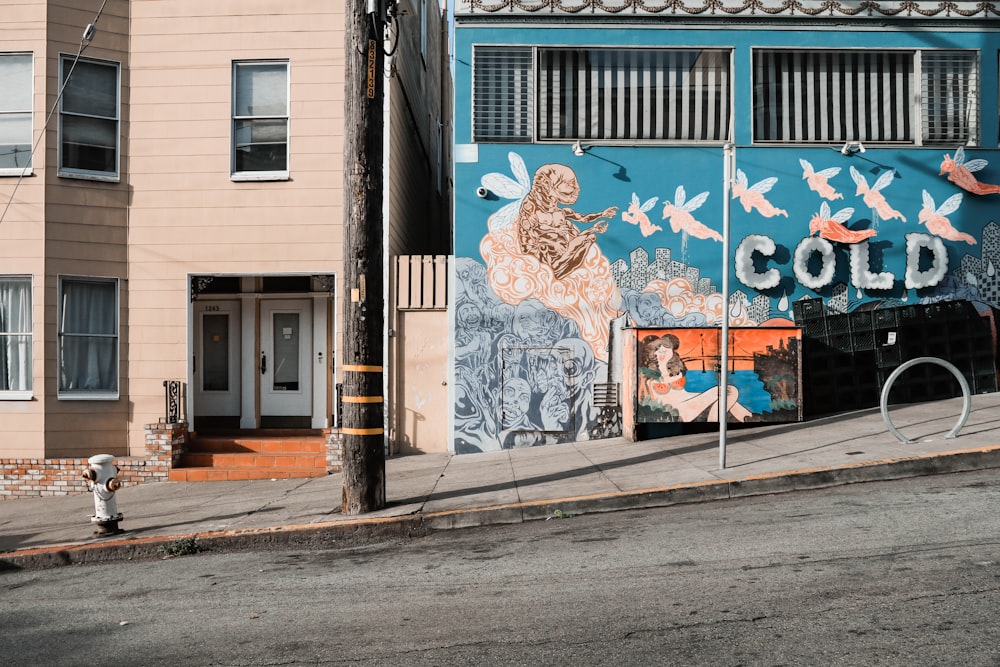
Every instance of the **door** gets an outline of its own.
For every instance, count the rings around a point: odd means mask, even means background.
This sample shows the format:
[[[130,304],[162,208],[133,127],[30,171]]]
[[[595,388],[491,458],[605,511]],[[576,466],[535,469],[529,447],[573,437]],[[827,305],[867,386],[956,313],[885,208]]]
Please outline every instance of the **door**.
[[[193,363],[195,414],[204,417],[234,417],[240,415],[240,303],[236,301],[197,301],[195,309],[195,356]]]
[[[260,356],[258,366],[261,377],[260,394],[260,417],[309,417],[312,412],[312,366],[310,362],[312,347],[312,302],[308,300],[270,300],[261,302],[261,337]]]
[[[448,452],[447,430],[449,409],[447,381],[448,353],[448,324],[446,311],[415,310],[399,312],[399,333],[397,337],[397,368],[400,397],[397,414],[397,430],[401,453],[413,453]]]

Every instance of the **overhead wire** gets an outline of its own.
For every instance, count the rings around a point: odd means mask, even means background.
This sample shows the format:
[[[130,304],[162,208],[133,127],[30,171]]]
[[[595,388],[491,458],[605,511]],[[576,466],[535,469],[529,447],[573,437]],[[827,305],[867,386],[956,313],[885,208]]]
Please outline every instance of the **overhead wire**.
[[[92,22],[84,28],[77,52],[68,71],[64,77],[59,89],[55,100],[46,117],[40,132],[33,145],[28,157],[28,162],[21,171],[4,208],[0,215],[0,223],[1,225],[13,202],[16,193],[25,175],[31,167],[33,157],[42,139],[45,135],[48,126],[55,111],[59,106],[66,87],[83,53],[92,41],[96,33],[96,26],[107,4],[107,0],[103,0]]]

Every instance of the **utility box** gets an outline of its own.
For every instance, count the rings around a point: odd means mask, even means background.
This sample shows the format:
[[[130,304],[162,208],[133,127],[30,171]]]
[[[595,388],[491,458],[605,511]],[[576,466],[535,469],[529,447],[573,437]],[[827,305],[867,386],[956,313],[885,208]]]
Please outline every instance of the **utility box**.
[[[730,423],[782,423],[802,421],[802,330],[798,327],[729,328],[727,392],[726,401],[720,401],[719,390],[722,356],[721,327],[692,328],[633,328],[625,330],[623,368],[623,434],[627,439],[637,440],[636,425],[644,423],[673,423],[718,422],[721,414]]]

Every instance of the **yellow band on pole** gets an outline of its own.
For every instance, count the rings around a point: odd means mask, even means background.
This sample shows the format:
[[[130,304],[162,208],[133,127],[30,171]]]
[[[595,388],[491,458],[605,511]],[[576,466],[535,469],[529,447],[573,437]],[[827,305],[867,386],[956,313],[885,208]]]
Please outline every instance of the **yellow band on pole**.
[[[379,403],[383,403],[383,397],[379,396],[343,396],[342,399],[344,403],[357,403],[362,404]]]
[[[342,434],[363,436],[366,435],[381,435],[385,432],[383,428],[378,428],[360,429],[343,427],[341,430]]]
[[[363,365],[343,365],[342,370],[346,372],[364,372],[379,373],[383,372],[383,366]]]

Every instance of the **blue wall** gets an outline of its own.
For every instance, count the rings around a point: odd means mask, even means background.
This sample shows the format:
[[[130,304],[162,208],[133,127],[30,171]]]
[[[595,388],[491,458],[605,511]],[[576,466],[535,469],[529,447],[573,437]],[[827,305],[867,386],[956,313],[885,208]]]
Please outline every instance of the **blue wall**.
[[[456,92],[455,239],[456,268],[455,337],[455,451],[473,451],[613,435],[618,427],[614,412],[594,405],[593,384],[613,381],[614,353],[609,322],[627,312],[638,326],[713,326],[726,308],[737,325],[788,324],[795,299],[821,296],[831,310],[850,311],[865,303],[894,304],[957,298],[973,301],[980,310],[1000,304],[1000,285],[995,270],[1000,261],[1000,194],[973,194],[940,174],[945,155],[955,156],[956,148],[868,147],[866,152],[843,156],[839,146],[757,147],[750,146],[751,46],[814,47],[817,32],[797,30],[700,30],[548,28],[456,28]],[[740,198],[724,199],[724,153],[722,145],[650,146],[590,146],[583,156],[574,156],[569,143],[471,145],[471,73],[473,43],[570,45],[699,46],[734,48],[735,112],[735,165],[748,185],[771,182],[748,212]],[[584,244],[579,265],[563,277],[517,252],[516,224],[510,221],[540,167],[548,174],[577,181],[580,197],[569,207],[580,214],[606,213],[606,228]],[[997,57],[1000,34],[963,32],[843,31],[823,29],[824,48],[980,48],[981,65],[980,147],[965,148],[965,161],[986,160],[988,165],[973,175],[982,183],[1000,184],[997,106]],[[807,165],[817,172],[835,168],[826,196],[804,177]],[[794,256],[803,240],[820,235],[828,241],[805,241],[803,266],[812,279],[796,275]],[[934,244],[947,254],[947,273],[931,280],[935,269]],[[857,193],[873,188],[882,176],[884,206]],[[731,250],[725,258],[720,236],[728,208]],[[708,196],[688,214],[663,215],[697,199],[704,192]],[[724,264],[731,274],[728,305],[720,294]],[[836,265],[832,277],[821,276],[824,262]],[[919,221],[936,210],[948,220]],[[486,199],[475,194],[481,185],[491,191]],[[576,222],[577,230],[594,223]]]

